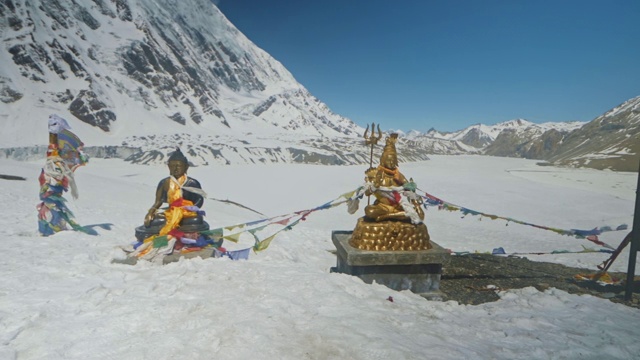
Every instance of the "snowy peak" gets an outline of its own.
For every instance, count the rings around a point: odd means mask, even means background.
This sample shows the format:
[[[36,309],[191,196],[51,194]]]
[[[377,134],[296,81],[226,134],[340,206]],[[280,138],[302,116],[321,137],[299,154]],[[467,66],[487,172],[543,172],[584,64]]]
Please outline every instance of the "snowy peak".
[[[459,131],[447,133],[431,129],[424,134],[417,132],[410,132],[410,136],[413,140],[427,144],[445,141],[467,147],[472,152],[495,156],[518,157],[546,160],[558,165],[581,166],[622,171],[637,171],[640,157],[640,96],[629,100],[587,123],[574,121],[568,122],[535,124],[524,119],[515,119],[492,125],[476,124]],[[456,152],[444,152],[452,154]]]
[[[24,129],[45,129],[43,122],[51,112],[79,122],[73,129],[90,145],[117,144],[129,136],[178,133],[233,134],[259,133],[268,137],[284,133],[324,136],[354,136],[362,130],[351,121],[334,113],[305,89],[283,66],[239,32],[209,0],[194,0],[186,2],[167,0],[52,0],[41,2],[9,0],[0,3],[0,14],[4,19],[0,32],[4,47],[0,49],[0,100],[5,104],[0,110],[0,118],[12,123],[0,136],[1,143],[11,146],[25,143],[38,144],[47,139],[36,132],[25,134]]]
[[[567,136],[560,149],[550,160],[558,164],[574,166],[586,166],[601,169],[609,169],[621,171],[637,171],[640,158],[640,96],[629,100],[600,116]]]
[[[585,124],[581,122],[553,123],[535,124],[524,119],[514,119],[493,125],[475,124],[459,131],[451,132],[440,132],[432,128],[427,133],[423,134],[416,132],[412,134],[412,138],[428,138],[441,139],[461,142],[466,145],[481,149],[491,144],[503,133],[516,134],[521,137],[533,135],[539,135],[549,130],[554,129],[558,131],[571,131]]]
[[[488,126],[481,124],[477,125],[476,129],[490,138],[494,140],[501,134],[506,132],[520,134],[541,134],[549,130],[566,131],[571,131],[580,127],[586,123],[582,122],[568,122],[552,123],[550,122],[541,124],[533,123],[524,119],[515,119]]]
[[[616,118],[620,115],[629,115],[624,119],[631,124],[636,125],[640,120],[640,96],[633,98],[608,111],[604,114],[594,120],[601,124],[608,121],[615,121],[616,119],[621,120],[620,118]]]
[[[490,127],[493,129],[499,130],[512,129],[518,130],[521,129],[526,129],[528,128],[537,126],[537,125],[524,119],[514,119],[509,121],[501,122]]]
[[[461,130],[453,132],[440,132],[433,128],[424,133],[412,130],[405,135],[408,139],[422,143],[432,149],[438,154],[461,154],[468,153],[477,154],[484,153],[489,155],[506,156],[541,157],[540,150],[522,152],[522,149],[515,149],[516,145],[548,136],[544,134],[565,134],[583,125],[583,122],[552,123],[537,124],[523,119],[514,119],[493,125],[475,124]]]

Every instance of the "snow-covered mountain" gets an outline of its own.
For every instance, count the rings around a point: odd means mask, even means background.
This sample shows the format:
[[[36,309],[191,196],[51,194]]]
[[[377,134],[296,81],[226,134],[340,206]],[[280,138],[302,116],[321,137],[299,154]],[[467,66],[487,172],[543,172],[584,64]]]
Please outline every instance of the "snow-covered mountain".
[[[407,136],[411,138],[422,137],[430,137],[436,139],[440,139],[458,141],[470,146],[478,148],[483,148],[491,144],[501,135],[509,132],[518,134],[523,138],[534,135],[538,135],[552,129],[562,132],[568,132],[577,129],[586,123],[582,122],[566,122],[554,123],[550,122],[546,123],[538,124],[530,122],[524,119],[515,119],[492,125],[476,124],[455,132],[440,132],[432,128],[425,135],[415,131],[408,132]]]
[[[548,160],[554,164],[617,170],[622,171],[638,171],[640,160],[640,95],[623,103],[569,134],[564,140],[558,150]]]
[[[333,141],[362,144],[357,138],[364,130],[348,119],[336,114],[306,90],[282,65],[240,33],[209,0],[174,1],[170,0],[52,0],[44,1],[8,0],[0,3],[0,37],[3,41],[0,57],[0,119],[3,123],[0,142],[4,148],[47,144],[46,120],[49,114],[56,113],[70,120],[74,131],[89,146],[127,146],[147,152],[136,157],[149,159],[181,145],[205,163],[222,159],[226,163],[235,158],[251,162],[270,157],[282,159],[315,153],[335,153],[343,150],[329,150],[326,143],[319,148],[291,145],[291,139],[329,138]],[[365,155],[368,148],[351,146]],[[408,158],[427,158],[415,152]],[[285,144],[292,148],[282,152]],[[269,151],[281,154],[269,156]]]
[[[0,4],[0,13],[5,19],[2,34],[4,49],[0,54],[2,61],[2,84],[3,117],[22,125],[2,133],[2,142],[12,145],[26,123],[36,129],[40,128],[49,113],[54,112],[80,120],[85,124],[77,131],[93,143],[107,142],[109,138],[121,139],[130,135],[190,133],[200,132],[233,134],[256,133],[269,135],[294,131],[299,134],[326,136],[353,136],[360,132],[359,127],[347,119],[331,112],[325,105],[311,95],[283,66],[240,33],[209,0],[182,2],[166,0],[50,0],[41,2],[10,0]],[[33,142],[37,138],[25,136]]]
[[[550,123],[535,124],[522,119],[518,119],[496,125],[500,130],[497,135],[489,145],[483,150],[486,155],[520,157],[534,159],[545,159],[549,153],[557,149],[563,138],[572,131],[579,128],[586,123],[582,122]]]
[[[440,132],[433,128],[424,133],[413,130],[405,134],[406,138],[434,149],[434,153],[443,154],[473,153],[500,156],[510,156],[530,158],[541,158],[539,154],[531,151],[523,153],[522,149],[531,149],[535,147],[520,146],[523,144],[534,143],[555,133],[566,134],[584,125],[584,122],[572,122],[536,124],[523,119],[516,119],[492,125],[476,124],[456,132]]]
[[[50,0],[44,1],[6,0],[0,3],[0,62],[0,120],[3,126],[0,136],[0,147],[7,156],[24,159],[42,157],[48,140],[46,122],[49,114],[56,113],[70,120],[74,131],[86,144],[89,155],[101,157],[118,156],[139,163],[162,163],[177,145],[190,155],[195,165],[246,163],[297,162],[327,164],[368,164],[370,150],[360,137],[365,130],[350,120],[333,112],[304,88],[283,65],[255,45],[233,26],[210,0]],[[477,124],[456,132],[444,133],[432,129],[426,133],[411,131],[400,138],[398,146],[401,161],[424,160],[431,154],[483,154],[553,160],[563,164],[618,168],[610,165],[601,165],[591,154],[622,157],[637,156],[636,98],[630,104],[619,107],[593,121],[589,127],[579,122],[536,124],[520,119],[489,125]],[[584,139],[599,127],[598,140],[588,142],[568,139]],[[575,160],[573,153],[590,160]],[[629,131],[620,129],[628,124],[633,125]],[[373,149],[376,157],[382,149]]]
[[[407,138],[426,147],[446,141],[453,147],[459,144],[458,148],[468,152],[495,156],[516,157],[545,160],[556,165],[580,167],[588,167],[621,171],[638,171],[640,156],[640,96],[629,100],[587,123],[581,122],[568,122],[535,124],[523,119],[516,119],[492,125],[477,124],[459,131],[447,133],[431,129],[424,134],[413,130],[405,134]]]

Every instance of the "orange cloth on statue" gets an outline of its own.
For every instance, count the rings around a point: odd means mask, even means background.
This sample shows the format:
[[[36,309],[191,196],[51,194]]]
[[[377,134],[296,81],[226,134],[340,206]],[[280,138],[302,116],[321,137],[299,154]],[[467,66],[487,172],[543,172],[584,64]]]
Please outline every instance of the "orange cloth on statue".
[[[181,186],[187,181],[187,175],[185,174],[178,179],[178,183],[172,178],[170,178],[169,189],[167,195],[167,201],[170,205],[169,209],[165,210],[164,215],[165,213],[166,222],[162,229],[160,230],[159,235],[166,235],[172,230],[178,227],[183,217],[195,217],[197,213],[182,208],[182,206],[194,206],[193,202],[182,198],[182,193]],[[173,206],[176,202],[180,203],[180,206]]]
[[[389,177],[391,177],[395,183],[393,186],[403,185],[403,177],[398,168],[392,169],[387,168],[379,164],[378,169],[378,170]],[[385,185],[388,186],[390,185]]]
[[[153,235],[145,239],[144,242],[152,241],[155,237],[160,236],[167,235],[170,231],[179,227],[179,225],[183,218],[188,217],[194,217],[198,215],[195,212],[184,209],[183,206],[193,206],[194,204],[192,201],[182,198],[182,191],[181,186],[187,181],[187,176],[186,174],[177,179],[171,178],[169,179],[170,183],[167,195],[167,201],[170,205],[168,209],[164,211],[166,222],[157,235]],[[176,204],[180,204],[177,207]]]

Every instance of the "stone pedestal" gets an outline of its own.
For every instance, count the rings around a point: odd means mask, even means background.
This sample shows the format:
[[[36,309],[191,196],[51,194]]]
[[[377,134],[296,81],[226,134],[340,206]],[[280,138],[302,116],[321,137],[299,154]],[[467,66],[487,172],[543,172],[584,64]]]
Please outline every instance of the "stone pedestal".
[[[437,300],[443,300],[444,296],[439,290],[439,286],[442,269],[442,265],[449,260],[450,254],[436,243],[431,242],[431,248],[427,250],[397,251],[382,251],[362,250],[353,247],[349,244],[353,231],[332,231],[332,240],[337,250],[337,263],[336,267],[331,268],[331,272],[342,273],[357,276],[365,282],[370,284],[374,282],[384,285],[395,290],[409,290],[428,299]]]
[[[202,215],[198,215],[194,217],[187,217],[183,218],[177,230],[187,233],[208,231],[210,229],[209,224],[204,219]],[[150,236],[159,234],[160,230],[165,226],[166,222],[163,216],[155,219],[151,222],[150,226],[142,225],[135,228],[135,236],[138,241],[143,241]]]

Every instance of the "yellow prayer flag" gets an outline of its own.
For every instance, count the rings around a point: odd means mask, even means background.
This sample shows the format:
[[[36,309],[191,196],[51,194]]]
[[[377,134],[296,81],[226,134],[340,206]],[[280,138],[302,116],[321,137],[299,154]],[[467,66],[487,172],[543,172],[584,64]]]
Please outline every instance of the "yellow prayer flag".
[[[241,233],[237,233],[229,235],[223,236],[223,240],[224,239],[237,243],[239,240],[239,238],[242,233],[240,232]]]
[[[254,251],[256,252],[264,250],[270,245],[270,243],[275,237],[278,233],[276,233],[261,241],[254,246]]]
[[[349,199],[354,195],[357,190],[353,190],[353,191],[342,194],[341,197],[346,198],[344,199]]]
[[[245,224],[237,224],[239,225],[234,225],[226,227],[224,227],[224,230],[230,231],[229,232],[234,230],[235,229],[243,229],[245,226]]]

